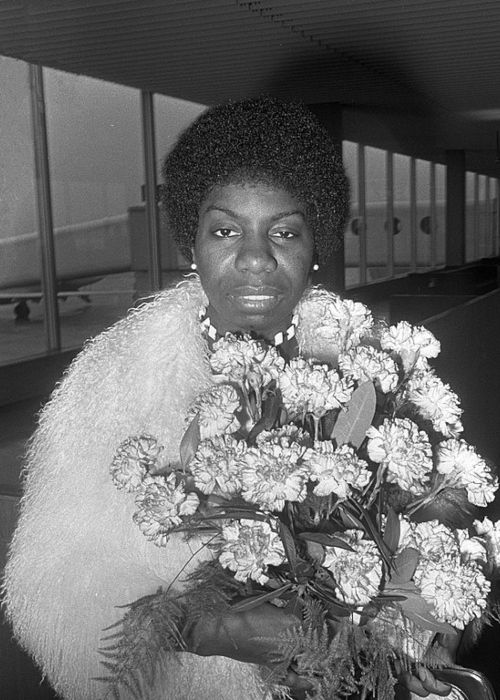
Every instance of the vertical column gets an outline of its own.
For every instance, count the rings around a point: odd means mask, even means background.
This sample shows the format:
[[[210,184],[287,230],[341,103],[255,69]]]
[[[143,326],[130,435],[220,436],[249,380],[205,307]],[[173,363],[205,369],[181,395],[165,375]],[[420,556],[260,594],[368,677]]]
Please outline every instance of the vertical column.
[[[146,217],[148,237],[149,267],[150,287],[152,291],[157,291],[161,288],[162,278],[160,240],[160,233],[157,198],[156,158],[155,147],[154,112],[153,101],[153,93],[145,91],[141,92],[141,111],[143,135],[144,168],[145,172],[145,187]]]
[[[465,231],[465,151],[457,150],[446,150],[446,252],[445,261],[447,266],[458,266],[465,264],[465,244],[466,240]]]
[[[360,223],[359,228],[359,283],[362,285],[367,283],[368,279],[367,270],[368,272],[368,249],[366,237],[366,166],[365,149],[364,144],[358,143],[358,201],[359,219]]]
[[[386,277],[391,278],[394,276],[394,159],[392,151],[387,151],[386,154]]]
[[[340,244],[326,264],[324,265],[320,261],[320,269],[314,275],[313,282],[323,284],[327,287],[341,294],[345,289],[345,253],[344,240],[342,236]],[[310,110],[315,114],[318,119],[331,136],[341,156],[342,153],[342,106],[334,103],[308,104]]]
[[[30,65],[29,70],[31,105],[37,197],[38,222],[40,234],[42,295],[47,343],[47,350],[52,351],[60,350],[61,346],[60,327],[57,300],[57,289],[55,253],[50,178],[43,78],[43,67],[38,65]]]

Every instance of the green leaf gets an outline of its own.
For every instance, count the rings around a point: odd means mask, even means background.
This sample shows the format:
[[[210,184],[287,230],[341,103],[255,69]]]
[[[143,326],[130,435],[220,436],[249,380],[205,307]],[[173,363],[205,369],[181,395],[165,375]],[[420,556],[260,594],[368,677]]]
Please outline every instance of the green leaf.
[[[359,448],[362,443],[371,424],[375,413],[376,405],[376,394],[373,382],[363,382],[354,392],[345,410],[340,413],[334,427],[331,437],[336,440],[337,445],[350,444],[355,448]]]
[[[388,507],[386,522],[383,540],[388,549],[391,553],[395,552],[398,546],[400,537],[400,524],[399,517],[394,510],[395,509]]]
[[[297,552],[293,536],[289,528],[281,521],[279,521],[279,532],[290,567],[293,576],[295,576],[295,572],[297,560]]]
[[[318,543],[327,546],[336,547],[348,550],[349,551],[354,551],[354,549],[347,543],[339,537],[320,532],[303,532],[298,535],[298,538],[307,541]]]
[[[262,405],[262,415],[260,419],[253,427],[249,433],[247,440],[249,445],[254,445],[257,437],[262,431],[271,429],[277,420],[281,407],[282,402],[281,391],[274,386],[270,388],[268,386],[268,391]],[[273,380],[273,385],[276,385]]]
[[[390,591],[396,594],[401,589],[406,598],[399,603],[402,612],[408,619],[416,624],[419,628],[439,633],[437,632],[448,633],[455,633],[457,630],[447,623],[440,622],[435,618],[432,605],[425,600],[417,590],[414,591],[395,588]]]
[[[191,422],[183,436],[180,445],[180,457],[182,466],[185,470],[194,456],[197,450],[200,440],[199,415],[197,414]]]
[[[421,554],[415,548],[406,548],[393,559],[393,570],[390,579],[390,584],[396,586],[410,582],[413,576]]]
[[[230,606],[231,612],[241,612],[250,610],[268,601],[278,598],[292,586],[292,582],[289,582],[279,588],[263,594],[249,597]]]
[[[201,517],[196,517],[196,522],[207,522],[224,519],[232,519],[236,520],[247,519],[259,521],[267,521],[270,519],[266,514],[252,510],[246,510],[234,508],[227,508],[223,509],[218,509],[212,514]],[[181,529],[176,528],[176,532]]]

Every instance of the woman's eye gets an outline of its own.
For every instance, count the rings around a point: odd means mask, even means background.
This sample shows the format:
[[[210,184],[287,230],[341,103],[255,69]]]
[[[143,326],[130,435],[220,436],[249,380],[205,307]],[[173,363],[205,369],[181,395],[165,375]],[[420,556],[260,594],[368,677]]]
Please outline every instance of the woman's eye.
[[[217,237],[226,238],[233,237],[238,235],[238,232],[230,228],[219,228],[213,232]]]
[[[273,232],[270,234],[274,237],[275,237],[287,240],[291,239],[296,237],[297,234],[292,231],[288,230],[278,230]]]

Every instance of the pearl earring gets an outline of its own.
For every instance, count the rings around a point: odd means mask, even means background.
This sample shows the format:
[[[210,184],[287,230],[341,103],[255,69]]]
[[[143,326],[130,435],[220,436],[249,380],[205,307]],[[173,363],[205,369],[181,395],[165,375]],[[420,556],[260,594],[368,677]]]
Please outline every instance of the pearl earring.
[[[318,271],[319,269],[319,265],[318,263],[314,263],[312,267],[313,271]]]
[[[195,271],[197,268],[197,266],[195,262],[192,262],[190,265],[191,270]]]

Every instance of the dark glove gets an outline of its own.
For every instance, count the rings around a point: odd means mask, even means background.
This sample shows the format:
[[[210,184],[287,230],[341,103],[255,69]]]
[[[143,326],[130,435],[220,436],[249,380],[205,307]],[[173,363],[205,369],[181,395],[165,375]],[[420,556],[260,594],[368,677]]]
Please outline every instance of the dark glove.
[[[220,617],[206,615],[195,624],[190,630],[183,635],[187,646],[187,651],[203,656],[220,655],[248,663],[258,664],[269,669],[269,681],[283,662],[278,651],[278,639],[300,623],[299,619],[288,611],[265,602],[250,610],[242,612],[227,613]],[[311,684],[292,671],[288,671],[284,680],[280,679],[279,683],[289,686],[297,700],[305,698],[305,692],[312,688]]]

